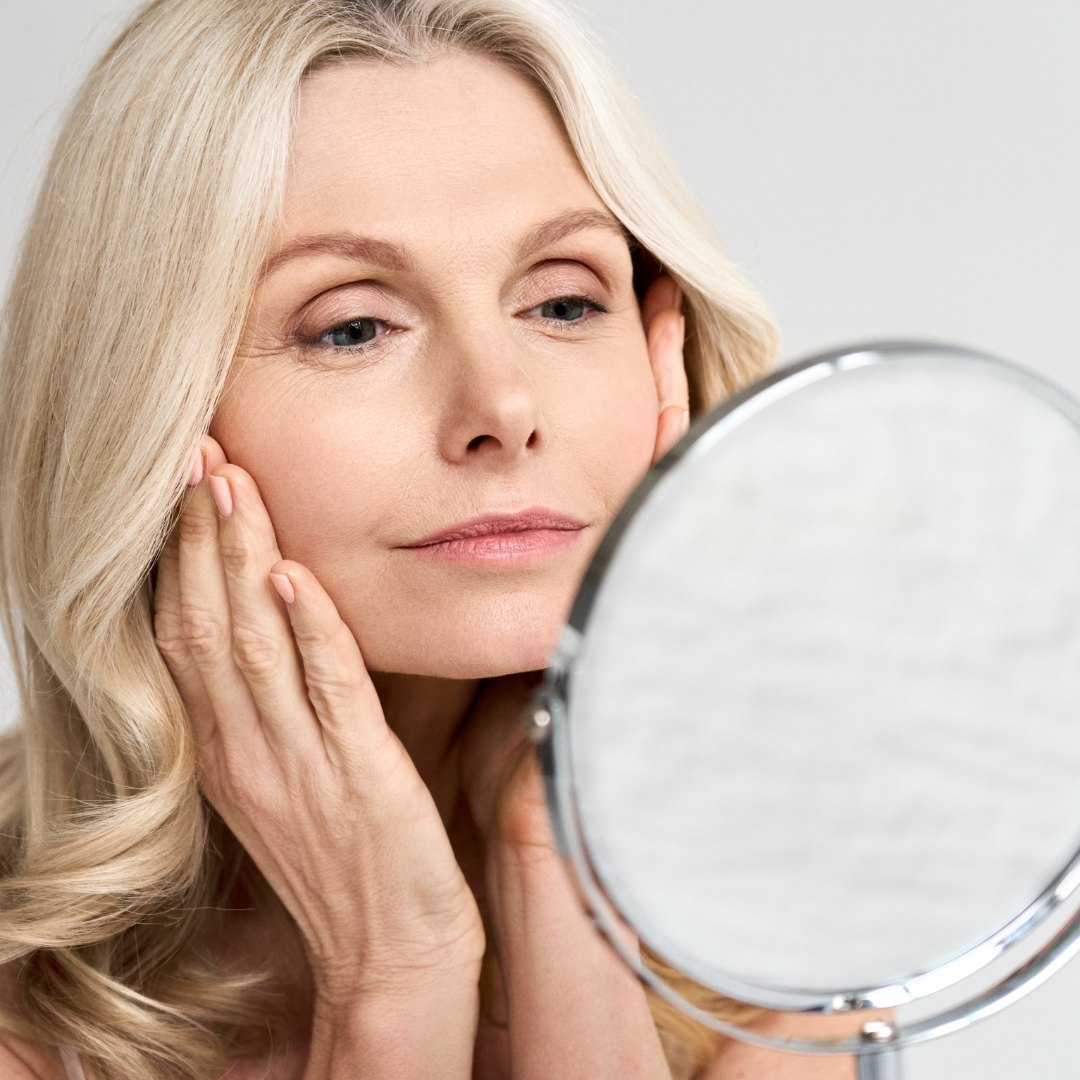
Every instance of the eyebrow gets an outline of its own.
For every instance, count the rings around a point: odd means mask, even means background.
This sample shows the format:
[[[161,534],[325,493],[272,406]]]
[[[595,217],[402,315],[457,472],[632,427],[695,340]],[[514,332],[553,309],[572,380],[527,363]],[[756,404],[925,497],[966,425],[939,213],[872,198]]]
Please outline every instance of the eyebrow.
[[[397,245],[386,241],[363,237],[350,233],[339,233],[297,237],[281,248],[267,260],[262,273],[264,279],[274,273],[285,264],[299,257],[321,254],[328,254],[341,259],[396,270],[408,269],[409,261],[403,249]]]
[[[267,278],[287,263],[301,257],[322,254],[328,254],[340,259],[396,270],[407,270],[410,263],[405,251],[398,245],[378,239],[362,237],[352,233],[339,233],[296,237],[269,258],[263,268],[262,279]],[[590,208],[569,211],[534,227],[517,245],[518,258],[524,260],[578,232],[598,228],[617,234],[629,244],[633,239],[620,221],[608,212]]]
[[[533,228],[519,243],[517,249],[518,258],[523,260],[546,248],[553,246],[569,236],[581,231],[592,229],[604,229],[618,235],[629,244],[633,243],[631,235],[618,219],[608,212],[591,208],[566,212]]]

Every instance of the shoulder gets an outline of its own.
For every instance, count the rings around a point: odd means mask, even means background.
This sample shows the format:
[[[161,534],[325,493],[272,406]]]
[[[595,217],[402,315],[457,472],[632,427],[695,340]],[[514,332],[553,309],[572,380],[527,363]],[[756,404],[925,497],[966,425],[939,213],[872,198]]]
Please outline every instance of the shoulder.
[[[13,965],[0,966],[0,1075],[6,1080],[67,1080],[64,1068],[59,1055],[56,1050],[17,1035],[5,1026],[5,1020],[15,1015],[17,996],[17,976]]]

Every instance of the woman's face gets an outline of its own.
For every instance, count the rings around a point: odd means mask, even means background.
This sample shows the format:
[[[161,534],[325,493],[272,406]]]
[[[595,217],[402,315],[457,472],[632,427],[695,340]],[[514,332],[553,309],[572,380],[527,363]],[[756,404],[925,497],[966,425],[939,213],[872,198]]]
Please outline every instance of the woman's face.
[[[591,553],[624,499],[649,465],[656,437],[658,404],[624,235],[585,177],[557,121],[536,91],[514,72],[484,59],[458,55],[422,65],[344,63],[314,74],[303,88],[280,236],[253,306],[235,376],[210,429],[231,460],[253,474],[267,505],[283,556],[309,566],[333,598],[373,670],[457,677],[486,677],[544,666]]]

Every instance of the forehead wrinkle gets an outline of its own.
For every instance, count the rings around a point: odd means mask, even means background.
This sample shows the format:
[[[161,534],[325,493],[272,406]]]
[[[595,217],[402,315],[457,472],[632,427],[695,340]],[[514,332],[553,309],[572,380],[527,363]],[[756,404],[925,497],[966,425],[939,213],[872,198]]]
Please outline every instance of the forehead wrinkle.
[[[632,238],[620,221],[607,211],[590,208],[568,211],[538,225],[523,237],[517,247],[518,259],[524,260],[544,249],[553,246],[567,237],[581,231],[598,228],[617,234],[630,245]]]
[[[403,249],[396,244],[373,238],[362,237],[352,233],[339,233],[297,237],[283,246],[267,260],[262,275],[263,279],[269,277],[287,263],[298,258],[321,254],[328,254],[340,259],[388,269],[403,271],[409,269],[409,261]]]

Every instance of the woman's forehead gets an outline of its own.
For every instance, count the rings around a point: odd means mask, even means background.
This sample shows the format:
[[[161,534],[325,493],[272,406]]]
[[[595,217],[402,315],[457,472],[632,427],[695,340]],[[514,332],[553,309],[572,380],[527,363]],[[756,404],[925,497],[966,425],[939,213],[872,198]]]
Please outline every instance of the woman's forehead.
[[[573,209],[605,210],[589,183],[551,106],[532,84],[505,65],[477,56],[455,53],[424,63],[391,65],[364,61],[345,62],[320,71],[307,79],[300,100],[285,200],[284,226],[291,237],[350,233],[362,235],[413,232],[417,239],[451,231],[482,230],[487,238],[521,233]]]

